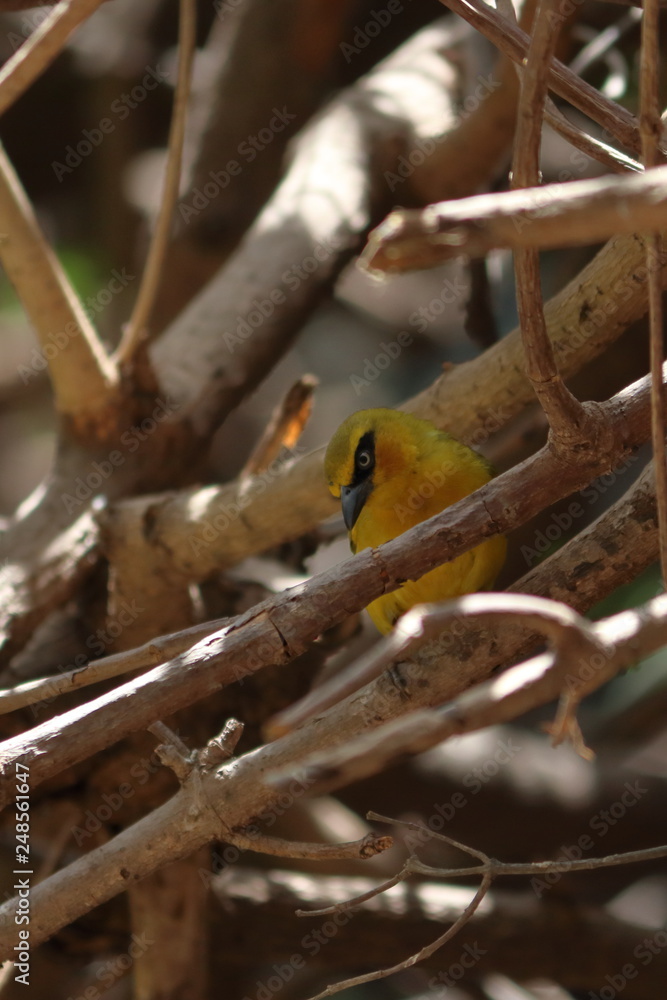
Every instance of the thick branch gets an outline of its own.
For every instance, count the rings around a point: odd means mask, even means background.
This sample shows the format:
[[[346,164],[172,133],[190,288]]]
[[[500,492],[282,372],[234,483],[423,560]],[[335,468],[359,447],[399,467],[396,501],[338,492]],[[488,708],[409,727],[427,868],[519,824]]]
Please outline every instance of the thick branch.
[[[370,227],[391,206],[391,192],[383,180],[383,170],[395,165],[399,144],[413,145],[418,138],[455,125],[451,94],[458,76],[445,52],[453,29],[450,21],[433,25],[416,35],[353,87],[339,95],[319,117],[299,134],[289,171],[229,261],[150,348],[150,359],[159,381],[172,398],[187,406],[198,433],[206,434],[255,387],[291,343],[304,319],[331,285]],[[293,120],[287,107],[275,116],[275,129]],[[198,214],[196,207],[180,205],[183,218]]]
[[[576,698],[583,697],[604,684],[619,672],[659,649],[667,640],[667,596],[663,594],[641,608],[602,620],[591,628],[603,651],[574,658],[571,654],[545,653],[505,671],[500,683],[495,679],[480,684],[439,709],[418,712],[389,724],[377,732],[364,735],[352,744],[299,763],[298,773],[312,783],[312,794],[323,794],[381,771],[410,754],[420,753],[449,738],[514,719],[530,710],[559,698],[565,689]],[[276,779],[280,788],[295,778],[291,771]]]
[[[396,210],[372,232],[360,261],[361,266],[370,271],[396,273],[436,266],[461,255],[471,257],[482,256],[494,249],[526,247],[545,249],[567,246],[588,245],[605,240],[616,234],[667,228],[667,167],[661,165],[642,174],[618,178],[605,177],[475,196],[454,202],[445,202],[419,210]]]
[[[57,410],[76,421],[87,423],[95,414],[102,420],[117,379],[115,366],[106,353],[83,309],[59,262],[43,236],[31,205],[4,151],[0,147],[0,216],[6,231],[0,240],[0,259],[36,331],[50,374]]]

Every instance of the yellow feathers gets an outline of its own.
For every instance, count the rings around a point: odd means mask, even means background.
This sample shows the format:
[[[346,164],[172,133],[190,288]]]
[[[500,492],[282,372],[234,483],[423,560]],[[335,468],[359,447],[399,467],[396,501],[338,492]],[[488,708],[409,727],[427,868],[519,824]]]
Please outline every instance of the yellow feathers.
[[[325,456],[325,473],[331,494],[340,498],[353,552],[381,545],[468,495],[489,481],[494,475],[493,470],[481,456],[426,421],[405,413],[388,409],[371,409],[357,412],[346,419],[333,436]],[[503,537],[495,536],[453,560],[377,599],[368,606],[369,615],[381,633],[389,632],[398,618],[415,604],[442,600],[491,587],[504,561],[507,543]]]

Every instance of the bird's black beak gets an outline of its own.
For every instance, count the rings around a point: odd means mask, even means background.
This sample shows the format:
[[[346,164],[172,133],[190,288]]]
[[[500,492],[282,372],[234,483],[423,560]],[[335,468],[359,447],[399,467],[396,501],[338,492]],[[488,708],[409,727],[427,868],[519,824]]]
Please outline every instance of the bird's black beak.
[[[344,522],[349,532],[352,529],[357,520],[366,500],[372,489],[372,479],[369,477],[354,485],[341,487],[341,503]]]

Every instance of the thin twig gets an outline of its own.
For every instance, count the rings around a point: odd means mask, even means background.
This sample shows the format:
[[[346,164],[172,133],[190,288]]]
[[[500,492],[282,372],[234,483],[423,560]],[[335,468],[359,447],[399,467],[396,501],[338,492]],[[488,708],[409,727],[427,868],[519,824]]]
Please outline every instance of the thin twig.
[[[618,173],[642,173],[642,165],[630,157],[591,135],[570,121],[549,96],[547,97],[544,118],[546,123],[572,145],[591,158],[596,160],[611,170]]]
[[[605,97],[555,58],[550,68],[548,83],[549,87],[599,124],[622,145],[634,152],[639,153],[641,146],[638,124],[634,116],[623,107]],[[522,64],[528,50],[530,40],[528,35],[481,0],[439,0],[444,5],[467,21],[488,38],[503,52],[517,63]]]
[[[492,858],[479,865],[455,869],[438,869],[415,860],[411,863],[414,873],[431,877],[452,878],[470,878],[480,875],[487,875],[494,879],[503,876],[513,877],[518,876],[534,876],[552,873],[563,873],[598,869],[636,863],[643,863],[667,857],[667,844],[655,847],[601,857],[566,860],[548,860],[539,862],[519,863],[505,863]],[[433,831],[427,830],[430,837],[437,836]]]
[[[0,71],[0,115],[4,113],[49,66],[64,48],[72,32],[96,10],[104,0],[61,0],[39,26],[33,31],[25,42],[4,65]]]
[[[373,898],[374,898],[408,878],[412,874],[409,864],[409,860],[397,874],[359,895],[338,903],[323,908],[306,910],[297,909],[294,914],[299,917],[320,917],[351,910]],[[371,818],[369,813],[367,818]]]
[[[171,769],[181,784],[185,782],[191,774],[198,759],[196,753],[190,750],[177,734],[164,723],[160,721],[154,723],[148,727],[148,731],[160,741],[155,751],[162,764]]]
[[[570,62],[569,66],[573,73],[581,74],[594,63],[603,58],[606,53],[615,46],[625,33],[632,29],[641,19],[642,13],[640,9],[633,7],[620,17],[618,21],[606,27],[603,31],[596,33],[593,39],[581,48]]]
[[[651,407],[652,441],[656,473],[656,491],[661,574],[664,588],[667,584],[667,458],[665,452],[665,397],[662,381],[662,369],[664,356],[662,287],[660,275],[649,266],[648,283],[650,355],[651,365]],[[640,128],[644,166],[648,169],[662,162],[659,145],[662,126],[659,101],[660,69],[660,43],[659,6],[656,0],[645,0],[642,19],[640,63]],[[662,250],[663,238],[658,232],[646,236],[646,257],[648,266]]]
[[[294,859],[303,859],[323,861],[332,860],[366,860],[389,849],[394,845],[391,837],[372,831],[359,840],[355,842],[326,844],[294,841],[266,835],[253,828],[252,834],[238,828],[230,834],[231,842],[238,848],[268,855]]]
[[[175,88],[166,167],[161,202],[138,294],[131,317],[123,334],[117,353],[117,360],[122,365],[128,364],[142,345],[146,342],[147,326],[159,284],[161,272],[170,238],[174,208],[178,200],[185,128],[196,42],[196,6],[194,0],[179,0],[179,52],[177,84]]]
[[[209,621],[175,633],[155,638],[139,647],[98,659],[82,667],[53,676],[27,682],[8,689],[0,689],[0,715],[31,705],[49,702],[58,696],[135,670],[150,668],[183,652],[207,636],[222,629],[230,619],[224,618]]]
[[[366,983],[383,979],[412,967],[419,962],[426,960],[459,932],[471,918],[481,903],[491,887],[492,881],[491,876],[484,876],[481,883],[472,900],[453,924],[438,938],[404,960],[390,967],[341,981],[330,985],[324,990],[309,999],[316,1000],[333,995],[346,989]]]
[[[248,458],[240,475],[241,480],[247,480],[266,470],[283,448],[293,448],[298,441],[310,416],[312,409],[314,391],[319,383],[318,379],[312,375],[304,375],[293,384],[274,411],[262,436]]]
[[[547,332],[542,299],[539,252],[530,248],[522,248],[515,251],[514,258],[517,301],[525,356],[525,371],[548,418],[555,444],[571,446],[573,439],[578,440],[586,412],[565,385],[557,367],[553,346]],[[555,27],[552,22],[557,0],[542,0],[536,13],[532,37],[521,78],[521,91],[512,172],[512,187],[517,188],[536,186],[540,180],[540,156],[542,125],[549,69],[559,34],[557,18]]]

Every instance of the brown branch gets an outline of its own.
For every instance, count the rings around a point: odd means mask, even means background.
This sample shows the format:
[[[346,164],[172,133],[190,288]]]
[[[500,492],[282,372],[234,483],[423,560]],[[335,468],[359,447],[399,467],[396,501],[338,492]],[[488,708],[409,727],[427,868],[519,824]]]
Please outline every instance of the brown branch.
[[[35,329],[50,376],[57,410],[72,420],[79,430],[84,430],[90,421],[99,421],[103,425],[110,398],[117,387],[117,373],[59,262],[42,234],[32,207],[4,150],[0,147],[0,215],[6,231],[0,240],[0,259]]]
[[[47,704],[58,696],[135,670],[154,666],[183,652],[207,636],[223,628],[230,619],[216,619],[172,634],[156,637],[137,648],[103,657],[77,669],[65,671],[57,675],[29,681],[11,688],[0,688],[0,714],[11,712],[20,708],[41,703]]]
[[[129,364],[147,336],[147,327],[157,294],[172,228],[174,208],[178,198],[186,120],[189,99],[193,63],[196,45],[196,9],[195,0],[180,0],[179,9],[178,68],[168,146],[167,160],[158,214],[139,289],[130,320],[123,334],[116,357],[120,366]]]
[[[539,252],[530,248],[516,248],[514,255],[516,294],[525,358],[525,372],[549,421],[553,447],[571,450],[588,434],[587,419],[584,409],[565,385],[558,370],[553,345],[548,335],[542,299]],[[512,187],[519,188],[538,185],[540,177],[540,154],[543,115],[547,91],[546,82],[559,34],[559,18],[554,22],[556,0],[541,0],[537,11],[533,33],[521,76],[521,92],[512,171]]]
[[[339,860],[367,860],[393,847],[393,838],[371,831],[359,840],[349,843],[304,843],[261,834],[257,828],[253,826],[246,835],[242,829],[234,831],[234,845],[243,850],[252,850],[266,855],[294,859],[322,861]]]
[[[345,989],[360,985],[364,983],[383,979],[412,967],[416,964],[429,958],[450,940],[466,925],[480,905],[491,887],[492,877],[484,876],[480,885],[470,902],[448,930],[441,935],[435,940],[407,958],[389,967],[362,975],[346,979],[328,986],[322,991],[310,998],[310,1000],[321,1000],[321,998],[333,995]]]
[[[509,616],[519,616],[521,625],[550,639],[558,656],[573,659],[578,656],[590,656],[596,652],[605,655],[606,651],[595,635],[589,623],[565,604],[530,595],[509,593],[505,594],[471,594],[442,604],[426,605],[413,609],[401,618],[392,633],[371,650],[369,654],[335,676],[331,681],[316,688],[306,697],[271,720],[265,730],[269,739],[275,739],[340,701],[380,675],[390,663],[398,661],[417,647],[442,635],[445,625],[452,621],[458,622],[470,617],[497,622]]]
[[[555,104],[551,98],[547,97],[545,107],[544,120],[551,128],[568,141],[571,145],[580,150],[590,158],[596,160],[615,173],[642,173],[642,167],[640,163],[591,135],[571,122]]]
[[[4,113],[47,68],[64,48],[72,32],[94,12],[105,0],[61,0],[39,26],[35,29],[24,43],[4,65],[0,71],[0,115]]]
[[[457,76],[446,51],[453,25],[440,23],[417,34],[353,87],[341,93],[318,117],[304,128],[296,141],[289,170],[229,261],[149,349],[150,361],[161,385],[186,411],[196,431],[207,440],[214,427],[261,381],[292,342],[307,315],[321,299],[370,228],[391,207],[392,195],[382,173],[397,162],[397,143],[413,144],[418,136],[428,135],[436,123],[452,118],[449,92]],[[422,98],[406,103],[405,88],[408,74]],[[289,109],[280,109],[285,122],[291,121]]]
[[[188,125],[187,148],[193,162],[189,184],[180,201],[173,238],[164,266],[159,295],[152,313],[151,328],[158,332],[166,327],[209,280],[236,247],[279,182],[288,143],[331,94],[332,71],[355,0],[315,0],[304,7],[300,0],[285,0],[279,9],[272,0],[245,0],[228,17],[224,7],[215,18],[201,55],[214,77],[196,97],[195,112]],[[260,131],[274,123],[270,144],[261,149],[261,156],[251,145]],[[287,123],[275,118],[277,108],[286,108],[289,116]],[[219,182],[218,193],[210,200],[202,194]]]
[[[648,379],[644,379],[604,404],[595,404],[604,435],[590,441],[590,453],[578,452],[578,462],[564,462],[548,447],[467,498],[376,550],[368,550],[315,577],[301,587],[261,603],[183,655],[110,693],[2,744],[5,773],[1,786],[5,802],[13,793],[11,763],[19,758],[29,765],[34,784],[159,719],[214,693],[223,685],[242,678],[269,664],[284,664],[300,653],[322,632],[377,597],[398,587],[405,579],[415,579],[442,562],[452,559],[489,535],[508,532],[557,499],[587,485],[594,477],[618,465],[623,455],[647,439],[650,424]]]
[[[501,681],[494,679],[478,684],[439,709],[418,711],[403,719],[398,719],[375,732],[363,735],[354,743],[299,762],[298,775],[311,783],[311,794],[320,794],[372,775],[410,754],[420,753],[451,737],[517,718],[529,710],[558,698],[564,690],[577,702],[638,660],[659,648],[667,639],[667,597],[663,594],[631,613],[624,612],[592,625],[592,632],[605,651],[578,657],[576,664],[571,654],[545,653],[505,670]],[[295,779],[291,768],[268,778],[269,782],[280,788]],[[484,595],[479,595],[480,604],[484,602]]]
[[[196,580],[311,530],[338,509],[323,482],[323,448],[269,475],[262,475],[252,492],[243,488],[240,482],[124,500],[109,511],[112,532],[125,544],[131,544],[143,566],[163,566],[166,552],[172,552],[169,572],[182,574],[186,581]],[[570,376],[601,352],[646,311],[645,243],[635,235],[616,237],[558,294],[544,306],[547,325],[563,378]],[[535,398],[523,371],[524,362],[520,331],[515,330],[474,360],[449,369],[426,390],[402,406],[478,448]],[[653,260],[650,266],[666,278],[662,258]],[[142,528],[148,515],[153,526],[148,538]],[[520,197],[520,191],[502,197]]]
[[[663,586],[667,586],[667,458],[665,451],[666,406],[662,382],[664,347],[662,288],[658,276],[651,271],[648,283],[650,353],[652,383],[651,398],[652,426],[652,440],[656,469],[656,487],[660,548],[660,561]],[[660,152],[662,128],[659,100],[660,86],[660,12],[657,0],[645,0],[642,21],[640,60],[640,130],[642,145],[642,156],[645,168],[654,167],[664,160]],[[647,239],[647,263],[652,255],[662,252],[662,235],[655,231]]]
[[[548,79],[548,87],[572,104],[599,124],[613,137],[632,152],[639,153],[641,146],[638,125],[634,116],[620,105],[606,99],[595,89],[557,60],[553,60]],[[521,65],[526,55],[530,42],[529,36],[481,0],[440,0],[444,5],[470,23],[515,62]]]
[[[436,266],[459,256],[483,256],[493,249],[529,247],[542,249],[593,244],[617,234],[661,229],[667,227],[667,166],[650,168],[642,175],[620,178],[599,178],[474,196],[454,202],[442,202],[420,210],[400,209],[393,212],[371,233],[359,265],[369,271],[396,273]],[[662,252],[651,249],[651,271],[657,271],[653,262],[662,259]]]
[[[310,416],[312,410],[313,396],[319,380],[311,375],[305,375],[292,385],[279,405],[274,411],[262,436],[246,461],[240,476],[241,480],[249,479],[265,471],[278,456],[282,448],[293,449],[297,443]]]

